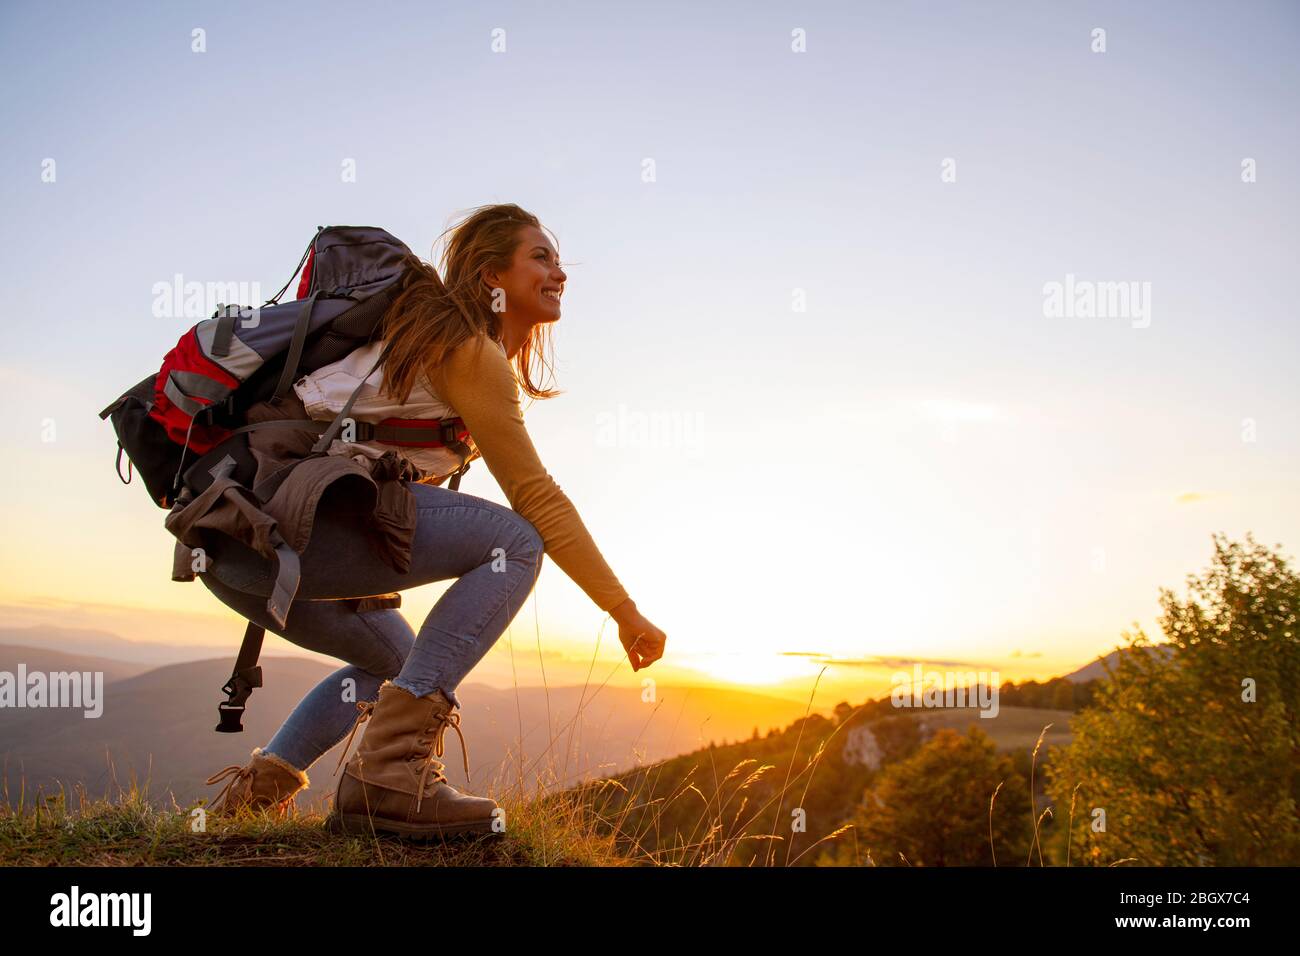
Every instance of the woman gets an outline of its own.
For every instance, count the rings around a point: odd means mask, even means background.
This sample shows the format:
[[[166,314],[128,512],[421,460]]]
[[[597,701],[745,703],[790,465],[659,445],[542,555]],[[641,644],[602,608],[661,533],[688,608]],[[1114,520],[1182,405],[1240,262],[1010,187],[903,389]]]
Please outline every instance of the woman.
[[[531,592],[545,552],[618,624],[619,635],[635,671],[661,658],[667,636],[641,614],[599,552],[573,505],[544,468],[524,426],[518,395],[520,383],[533,399],[558,395],[533,384],[531,366],[551,323],[559,319],[566,275],[538,218],[514,205],[481,206],[452,229],[443,254],[444,282],[433,267],[412,256],[398,297],[384,317],[382,383],[370,395],[372,415],[414,418],[461,417],[469,433],[470,460],[481,457],[508,498],[511,508],[438,486],[453,469],[445,449],[403,450],[403,478],[395,485],[414,498],[414,528],[409,540],[409,572],[400,573],[366,542],[376,536],[375,518],[334,493],[323,498],[302,561],[302,583],[283,630],[266,616],[267,561],[247,548],[238,560],[218,560],[200,578],[226,605],[302,647],[340,658],[347,664],[310,691],[266,746],[253,751],[251,764],[223,769],[208,782],[230,778],[213,809],[228,813],[243,807],[284,809],[309,782],[306,771],[318,758],[365,722],[365,731],[339,782],[330,824],[345,831],[381,830],[417,838],[493,830],[494,800],[457,791],[448,784],[440,757],[447,726],[460,733],[456,686],[499,638]],[[366,610],[351,597],[392,592],[456,577],[416,634],[393,607]],[[347,360],[298,380],[292,401],[301,417],[333,417],[310,415],[333,375],[348,374]],[[336,441],[332,454],[379,453]],[[359,419],[368,420],[364,398],[353,409]]]

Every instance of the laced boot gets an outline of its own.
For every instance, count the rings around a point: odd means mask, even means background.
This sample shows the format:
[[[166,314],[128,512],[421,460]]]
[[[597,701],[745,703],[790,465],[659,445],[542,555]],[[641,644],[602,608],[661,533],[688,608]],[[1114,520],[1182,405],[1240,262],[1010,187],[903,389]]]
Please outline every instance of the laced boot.
[[[467,779],[469,775],[468,758],[454,705],[439,689],[421,698],[387,681],[381,686],[377,703],[361,702],[353,734],[364,721],[367,725],[357,749],[340,778],[329,825],[335,831],[362,833],[389,832],[415,839],[493,832],[495,800],[461,793],[448,784],[444,764],[434,758],[442,756],[445,731],[450,725],[460,737]]]
[[[253,810],[274,809],[281,818],[298,792],[310,785],[307,775],[276,756],[257,748],[252,751],[252,761],[246,766],[230,765],[209,778],[206,782],[210,786],[226,779],[226,785],[213,801],[207,812],[223,816],[230,816],[245,808]]]

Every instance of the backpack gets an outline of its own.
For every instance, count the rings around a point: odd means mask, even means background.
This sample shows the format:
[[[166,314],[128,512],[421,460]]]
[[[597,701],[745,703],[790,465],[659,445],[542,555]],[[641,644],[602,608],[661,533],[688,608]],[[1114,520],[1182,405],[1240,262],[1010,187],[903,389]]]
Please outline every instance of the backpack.
[[[251,491],[257,465],[248,446],[248,432],[263,427],[288,427],[320,434],[312,453],[323,453],[348,423],[350,440],[449,448],[462,458],[447,487],[458,491],[460,478],[468,469],[469,448],[459,439],[466,429],[459,417],[416,423],[400,418],[373,423],[351,421],[349,414],[360,385],[332,422],[301,420],[265,421],[249,425],[243,419],[251,405],[286,395],[296,379],[344,357],[382,335],[382,318],[399,292],[410,249],[383,229],[368,227],[319,227],[286,284],[262,306],[220,305],[212,316],[189,329],[165,357],[160,370],[145,377],[98,414],[111,421],[117,437],[116,471],[124,485],[138,472],[153,502],[168,510],[186,493],[197,496],[221,473]],[[265,629],[249,621],[231,678],[221,690],[229,697],[219,705],[218,732],[242,732],[240,718],[253,688],[262,686],[258,659]],[[301,271],[296,299],[279,301]],[[370,371],[377,369],[387,355],[386,346]],[[128,458],[127,475],[121,475],[122,455]]]

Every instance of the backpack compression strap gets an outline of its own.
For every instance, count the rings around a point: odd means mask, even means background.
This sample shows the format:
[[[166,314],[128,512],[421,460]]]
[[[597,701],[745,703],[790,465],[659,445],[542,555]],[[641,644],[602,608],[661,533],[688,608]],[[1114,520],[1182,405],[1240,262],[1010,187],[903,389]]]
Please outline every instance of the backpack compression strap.
[[[228,699],[219,703],[219,722],[215,730],[222,733],[237,733],[243,730],[241,719],[247,700],[254,689],[262,686],[262,672],[258,663],[266,628],[249,621],[230,679],[221,687]],[[299,556],[280,535],[278,531],[272,528],[270,542],[274,546],[277,565],[276,577],[267,608],[275,623],[282,628],[286,626],[289,612],[301,578]],[[233,457],[227,455],[210,471],[214,478],[227,477],[237,465]]]
[[[362,422],[354,423],[357,441],[370,441],[409,447],[447,447],[461,458],[461,465],[452,473],[448,487],[452,490],[458,490],[461,476],[470,469],[470,449],[459,437],[465,431],[463,419],[453,418],[438,421],[387,419],[377,424]],[[268,427],[287,427],[319,434],[327,433],[338,422],[327,424],[322,421],[295,419],[260,421],[232,430],[231,435]],[[411,425],[413,421],[427,422],[419,426]]]
[[[460,434],[467,434],[464,421],[458,417],[441,420],[388,418],[378,423],[354,422],[354,441],[380,443],[412,447],[450,447],[461,443]],[[319,434],[325,433],[332,425],[322,421],[299,419],[273,419],[242,426],[229,431],[232,435],[268,427],[288,427]]]
[[[219,703],[219,723],[214,730],[221,733],[238,733],[243,731],[241,718],[253,689],[262,686],[262,671],[257,664],[265,633],[265,628],[250,621],[247,626],[241,647],[230,680],[221,688],[228,696],[228,700]]]

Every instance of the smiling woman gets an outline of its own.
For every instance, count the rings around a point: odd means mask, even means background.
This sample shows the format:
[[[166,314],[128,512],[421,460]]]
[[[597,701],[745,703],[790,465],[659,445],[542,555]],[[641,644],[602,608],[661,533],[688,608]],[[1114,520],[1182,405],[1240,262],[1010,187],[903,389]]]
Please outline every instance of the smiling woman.
[[[533,364],[546,365],[540,354],[549,343],[549,326],[561,317],[560,301],[567,277],[559,266],[557,249],[535,216],[512,204],[478,208],[450,230],[442,258],[442,277],[431,265],[411,256],[402,291],[384,319],[384,337],[391,345],[385,368],[385,391],[403,401],[427,366],[439,366],[448,352],[471,337],[482,336],[502,344],[515,367],[522,390],[532,398],[546,399],[561,394],[558,390],[541,388],[533,381]]]
[[[443,258],[445,280],[432,265],[407,255],[397,295],[383,316],[381,340],[359,349],[382,350],[380,362],[339,360],[299,379],[290,395],[249,409],[249,419],[347,415],[363,422],[458,419],[465,426],[455,442],[466,450],[464,463],[407,449],[368,448],[366,442],[333,440],[325,454],[383,463],[370,474],[378,487],[332,484],[328,494],[299,495],[301,509],[321,511],[301,558],[300,601],[294,603],[282,629],[268,618],[263,599],[273,576],[255,554],[218,556],[203,581],[226,605],[294,643],[348,662],[309,693],[251,765],[221,770],[209,782],[229,779],[220,810],[252,806],[285,807],[308,782],[305,770],[364,721],[370,721],[339,782],[330,826],[350,832],[381,830],[417,838],[495,831],[498,808],[492,799],[460,793],[448,784],[440,757],[447,727],[460,731],[456,687],[504,632],[535,584],[544,552],[603,610],[611,613],[635,671],[661,658],[667,635],[642,615],[604,559],[570,499],[545,469],[524,425],[518,392],[545,399],[560,393],[536,386],[531,372],[548,326],[559,319],[565,280],[556,249],[535,216],[512,204],[478,208],[452,228]],[[455,577],[416,635],[391,602],[363,600]],[[440,485],[452,471],[481,456],[511,504],[509,508]],[[252,433],[249,442],[259,456],[259,477],[296,468],[292,447]],[[351,395],[342,411],[331,406],[329,394]]]
[[[556,250],[540,227],[529,225],[519,231],[520,240],[507,271],[487,270],[488,280],[493,283],[493,310],[499,313],[507,312],[506,303],[513,303],[517,309],[526,311],[531,307],[541,307],[544,311],[541,321],[546,321],[545,315],[549,313],[551,322],[560,318],[560,302],[567,277],[560,266]],[[526,331],[515,328],[516,334]],[[512,344],[507,341],[507,351]]]

